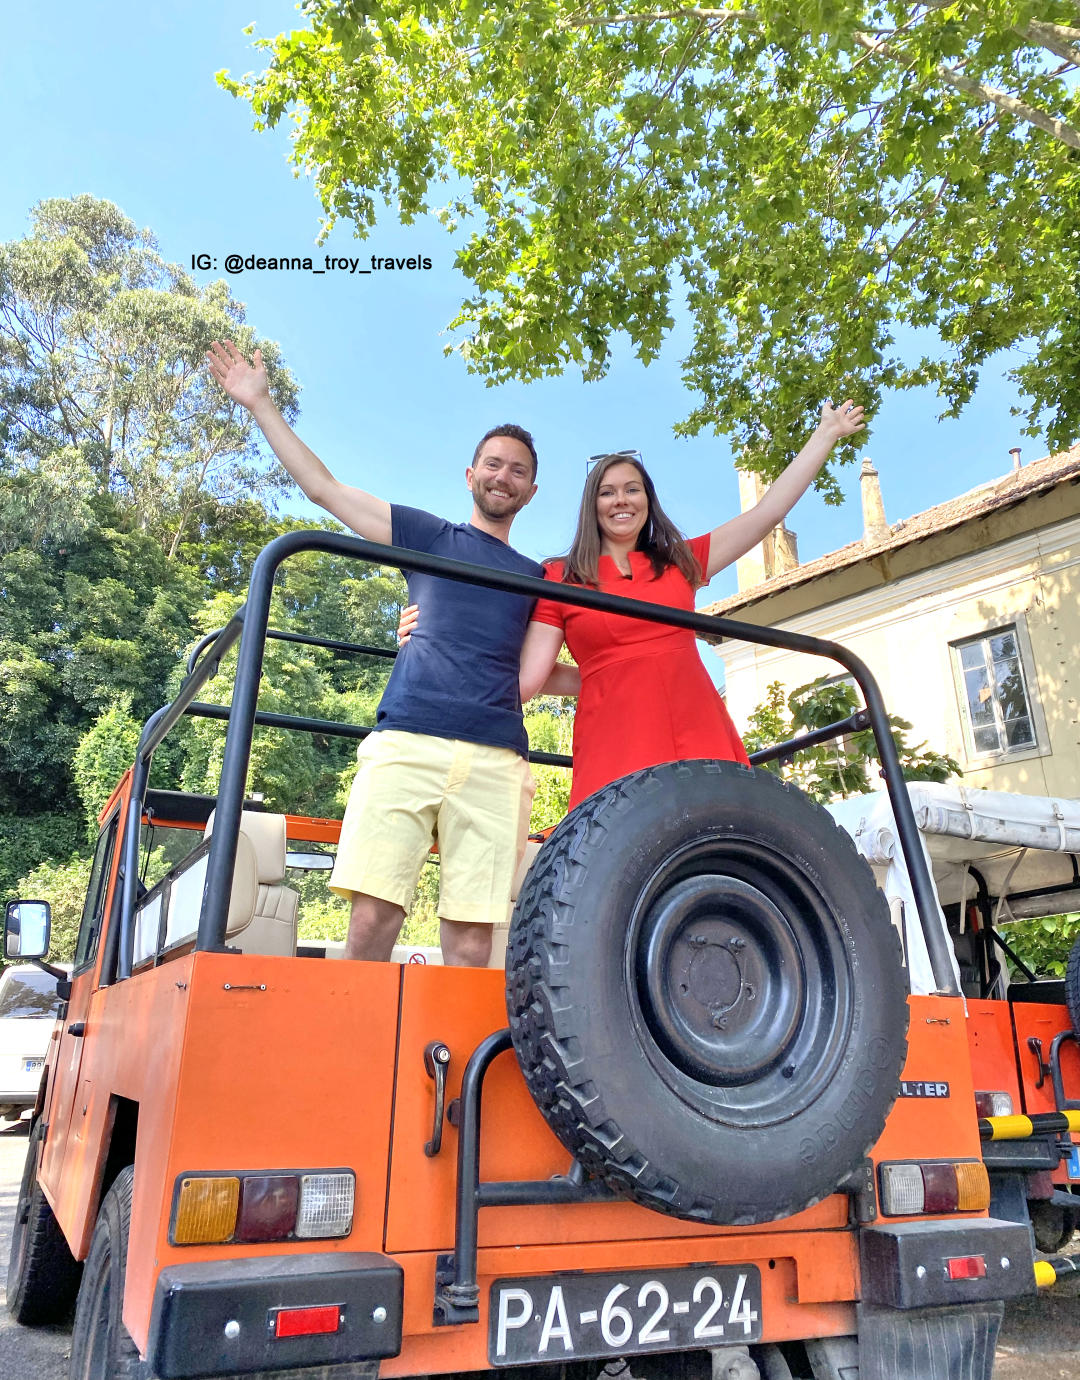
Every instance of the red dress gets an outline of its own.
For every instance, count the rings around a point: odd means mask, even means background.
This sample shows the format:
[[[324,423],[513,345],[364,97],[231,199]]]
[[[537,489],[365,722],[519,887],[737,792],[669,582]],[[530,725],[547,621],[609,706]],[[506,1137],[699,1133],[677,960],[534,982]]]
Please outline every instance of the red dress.
[[[715,758],[747,762],[747,755],[724,704],[700,658],[693,632],[673,627],[539,599],[531,619],[560,629],[581,673],[581,690],[573,732],[573,775],[570,809],[611,781],[636,770],[670,761],[697,758]],[[669,566],[657,580],[646,553],[629,552],[632,575],[624,577],[613,557],[599,557],[599,588],[604,592],[692,611],[695,591],[676,566]],[[703,571],[707,565],[710,537],[706,535],[687,543]],[[561,580],[564,564],[556,560],[545,565],[546,579]]]

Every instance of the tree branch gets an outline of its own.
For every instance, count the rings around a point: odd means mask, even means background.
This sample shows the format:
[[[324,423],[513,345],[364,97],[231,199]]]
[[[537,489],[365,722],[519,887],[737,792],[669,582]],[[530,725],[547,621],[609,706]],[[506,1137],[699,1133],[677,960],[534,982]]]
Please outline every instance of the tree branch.
[[[936,75],[948,85],[983,102],[990,103],[1021,120],[1048,133],[1069,147],[1080,150],[1080,132],[1071,125],[1029,105],[1004,91],[970,79],[940,63],[935,69]],[[908,57],[881,40],[875,40],[870,34],[855,32],[853,39],[868,52],[875,52],[903,65],[908,62]]]
[[[1066,122],[1058,119],[1002,90],[968,78],[940,63],[935,70],[939,78],[963,93],[989,103],[1027,123],[1042,130],[1072,148],[1080,149],[1080,132]],[[706,21],[737,19],[756,22],[758,15],[751,9],[715,9],[693,6],[673,10],[646,12],[630,12],[609,16],[585,16],[560,20],[559,27],[563,29],[644,23],[691,18]],[[1071,63],[1080,66],[1080,48],[1073,47],[1071,40],[1080,39],[1080,30],[1033,19],[1025,26],[1017,26],[1017,32],[1030,41],[1055,53]],[[869,54],[879,54],[901,63],[908,61],[906,56],[873,32],[855,31],[852,36],[855,42]],[[925,9],[944,8],[952,0],[928,0]],[[899,30],[877,31],[893,35]]]
[[[607,16],[586,16],[579,18],[567,18],[559,21],[558,27],[564,29],[642,23],[685,18],[696,18],[700,20],[725,20],[734,18],[757,20],[755,12],[748,9],[716,9],[696,7],[688,7],[674,10],[623,14]]]
[[[1015,26],[1015,32],[1032,42],[1054,53],[1070,64],[1080,66],[1080,47],[1075,46],[1080,37],[1080,29],[1066,27],[1038,20],[1030,20],[1027,24]]]

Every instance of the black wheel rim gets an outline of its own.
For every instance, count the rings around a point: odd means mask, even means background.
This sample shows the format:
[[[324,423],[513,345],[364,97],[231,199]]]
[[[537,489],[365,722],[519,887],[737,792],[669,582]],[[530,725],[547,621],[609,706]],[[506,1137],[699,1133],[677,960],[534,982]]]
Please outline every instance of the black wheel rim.
[[[666,859],[644,885],[626,931],[625,967],[633,1028],[643,1051],[667,1086],[714,1121],[737,1126],[765,1126],[786,1120],[813,1102],[829,1084],[850,1043],[853,1009],[853,983],[842,930],[812,875],[759,840],[729,835],[698,840]]]

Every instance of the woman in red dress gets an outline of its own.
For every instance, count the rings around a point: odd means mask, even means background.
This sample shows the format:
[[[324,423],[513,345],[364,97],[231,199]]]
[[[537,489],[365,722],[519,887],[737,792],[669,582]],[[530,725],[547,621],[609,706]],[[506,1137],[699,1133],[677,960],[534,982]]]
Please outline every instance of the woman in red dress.
[[[521,653],[521,702],[540,691],[580,695],[574,724],[571,808],[613,780],[639,769],[681,759],[708,758],[748,761],[743,745],[698,653],[693,632],[547,600],[539,600]],[[565,559],[545,563],[546,578],[690,611],[698,589],[755,545],[784,518],[815,477],[837,440],[862,429],[862,409],[848,401],[838,408],[825,404],[819,425],[803,449],[754,507],[691,541],[685,541],[660,507],[651,479],[637,458],[616,454],[602,457],[591,471],[583,494],[575,538]],[[555,665],[564,639],[578,670]]]

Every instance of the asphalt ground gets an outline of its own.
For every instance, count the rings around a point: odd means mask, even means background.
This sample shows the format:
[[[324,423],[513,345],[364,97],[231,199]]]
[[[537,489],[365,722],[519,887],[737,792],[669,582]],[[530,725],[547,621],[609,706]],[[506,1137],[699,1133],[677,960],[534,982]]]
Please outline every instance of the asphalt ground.
[[[1056,1286],[1053,1290],[1008,1304],[1000,1338],[994,1380],[1080,1380],[1080,1274]],[[15,1324],[4,1306],[0,1306],[0,1380],[67,1380],[71,1325],[28,1329]],[[4,1294],[2,1282],[6,1277],[12,1223],[27,1144],[26,1128],[0,1122],[0,1301]],[[1080,1255],[1080,1237],[1074,1237],[1071,1252]]]

